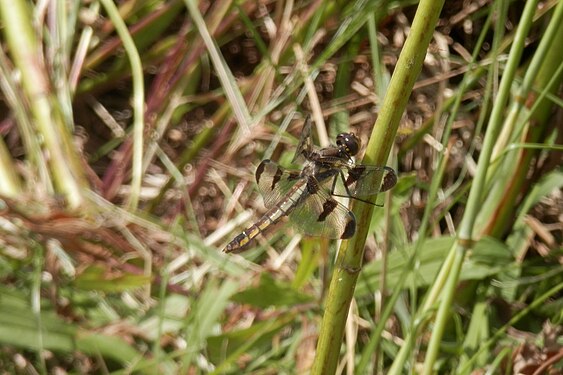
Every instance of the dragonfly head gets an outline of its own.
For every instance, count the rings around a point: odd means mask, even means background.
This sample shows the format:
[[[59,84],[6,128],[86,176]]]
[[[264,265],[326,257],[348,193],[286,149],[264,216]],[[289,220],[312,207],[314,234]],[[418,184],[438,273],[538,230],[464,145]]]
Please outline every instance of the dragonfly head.
[[[336,139],[336,143],[340,150],[346,153],[347,155],[352,156],[356,155],[359,151],[361,146],[361,142],[359,138],[353,133],[340,133]]]

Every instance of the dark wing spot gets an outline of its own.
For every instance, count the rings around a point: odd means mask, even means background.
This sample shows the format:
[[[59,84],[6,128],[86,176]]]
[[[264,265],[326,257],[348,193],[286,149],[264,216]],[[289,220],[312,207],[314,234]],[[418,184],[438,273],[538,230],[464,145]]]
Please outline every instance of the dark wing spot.
[[[271,190],[272,189],[273,191],[280,180],[283,174],[282,170],[280,168],[276,168],[276,172],[272,180]]]
[[[384,168],[389,172],[384,176],[384,179],[381,186],[381,192],[387,191],[388,190],[395,186],[397,182],[397,176],[393,169],[392,169],[388,167]]]
[[[300,179],[301,177],[301,175],[299,173],[291,171],[286,171],[287,177],[287,179],[291,181]]]
[[[344,231],[340,237],[342,239],[346,239],[350,238],[354,235],[356,227],[355,219],[352,213],[351,213],[349,218],[344,229]]]
[[[349,187],[356,183],[361,177],[364,173],[366,168],[363,166],[357,166],[357,167],[350,169],[345,183],[347,187]]]
[[[326,220],[326,219],[334,210],[337,207],[338,203],[334,200],[330,199],[332,200],[326,200],[323,205],[323,210],[317,219],[318,222],[322,222]]]
[[[261,162],[258,167],[255,174],[256,180],[259,184],[260,182],[261,176],[264,171],[265,167],[266,164],[270,162],[270,160],[266,159]]]
[[[317,193],[319,189],[319,187],[314,178],[308,178],[307,183],[307,192],[312,195]]]

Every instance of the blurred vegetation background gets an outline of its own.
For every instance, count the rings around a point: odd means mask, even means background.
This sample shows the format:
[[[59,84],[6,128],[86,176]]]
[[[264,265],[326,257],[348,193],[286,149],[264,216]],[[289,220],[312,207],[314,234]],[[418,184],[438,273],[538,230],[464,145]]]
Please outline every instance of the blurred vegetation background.
[[[257,239],[256,247],[240,255],[225,255],[219,250],[265,210],[254,182],[255,166],[268,157],[289,168],[306,113],[314,117],[316,145],[326,146],[340,131],[354,131],[367,144],[419,4],[411,0],[301,1],[226,1],[164,0],[0,1],[0,279],[0,370],[4,373],[168,373],[299,374],[311,371],[337,248],[333,240],[303,237],[289,224]],[[554,374],[563,372],[562,310],[563,268],[562,157],[563,1],[453,1],[445,3],[431,40],[422,69],[406,107],[387,163],[398,171],[399,183],[380,199],[385,206],[373,209],[367,240],[343,341],[334,344],[339,354],[336,373]]]

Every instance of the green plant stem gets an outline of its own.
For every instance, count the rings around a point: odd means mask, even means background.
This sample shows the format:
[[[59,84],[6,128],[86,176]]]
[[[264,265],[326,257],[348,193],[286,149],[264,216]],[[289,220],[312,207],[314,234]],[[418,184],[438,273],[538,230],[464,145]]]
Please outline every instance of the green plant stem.
[[[443,334],[449,316],[449,312],[459,277],[459,273],[467,250],[472,249],[472,237],[477,215],[481,207],[488,168],[495,143],[502,127],[502,119],[506,103],[510,94],[510,87],[513,81],[523,51],[525,38],[529,31],[533,18],[537,1],[528,1],[525,6],[522,18],[519,24],[514,43],[511,48],[506,68],[499,87],[499,91],[494,104],[482,151],[480,156],[475,179],[470,190],[467,206],[461,223],[458,238],[452,249],[454,253],[454,260],[439,307],[436,321],[429,344],[424,363],[423,374],[428,375],[433,373]]]
[[[364,159],[367,164],[385,164],[389,155],[398,126],[415,81],[420,72],[425,55],[444,1],[423,0],[420,3],[410,32],[400,56],[368,145]],[[365,242],[369,227],[373,206],[353,203],[353,209],[357,219],[357,233],[351,240],[343,242],[337,257],[335,270],[330,285],[316,353],[311,374],[334,374],[337,366],[346,319],[362,263]],[[373,181],[377,184],[381,181]]]

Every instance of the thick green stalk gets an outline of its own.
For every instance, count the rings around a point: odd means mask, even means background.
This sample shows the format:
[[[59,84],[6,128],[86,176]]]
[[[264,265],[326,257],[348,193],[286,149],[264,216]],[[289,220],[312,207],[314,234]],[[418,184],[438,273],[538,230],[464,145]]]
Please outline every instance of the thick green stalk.
[[[0,138],[0,195],[8,197],[13,198],[21,192],[21,185],[17,175],[15,172],[15,168],[10,154],[7,147],[2,138]]]
[[[52,93],[52,86],[49,81],[49,75],[45,66],[43,56],[39,53],[42,49],[34,30],[31,13],[28,2],[23,0],[15,1],[1,0],[0,5],[0,14],[6,40],[15,65],[21,73],[23,91],[29,104],[34,123],[43,139],[44,145],[49,155],[49,168],[57,188],[65,197],[69,206],[75,208],[81,205],[83,201],[83,191],[87,188],[87,184],[80,161],[73,144],[70,130],[73,124],[65,124],[56,96]]]
[[[17,174],[13,159],[3,138],[0,136],[0,195],[11,198],[15,197],[20,193],[22,188],[21,183]],[[19,101],[17,100],[14,85],[9,78],[9,65],[8,60],[3,51],[0,49],[0,86],[3,92],[5,99],[12,107],[14,113],[19,122],[27,120],[22,118],[26,110],[22,107],[18,108]]]
[[[366,151],[364,161],[368,164],[385,164],[389,155],[398,126],[415,81],[420,72],[425,55],[444,1],[422,0],[419,5],[411,30],[399,59]],[[334,374],[338,363],[343,334],[348,312],[363,259],[365,241],[368,232],[373,206],[365,204],[352,204],[358,222],[356,235],[349,241],[344,241],[338,255],[329,290],[315,358],[311,374]]]
[[[436,321],[429,344],[424,363],[423,374],[432,374],[439,350],[445,327],[449,316],[449,312],[459,277],[459,274],[466,252],[473,247],[472,240],[476,217],[481,207],[488,168],[495,143],[502,127],[502,120],[506,104],[510,94],[510,90],[524,47],[525,38],[529,31],[533,18],[537,1],[527,1],[508,60],[499,88],[499,92],[494,104],[482,151],[479,160],[476,176],[470,191],[468,201],[460,227],[458,239],[451,249],[454,254],[454,260],[438,311]]]

